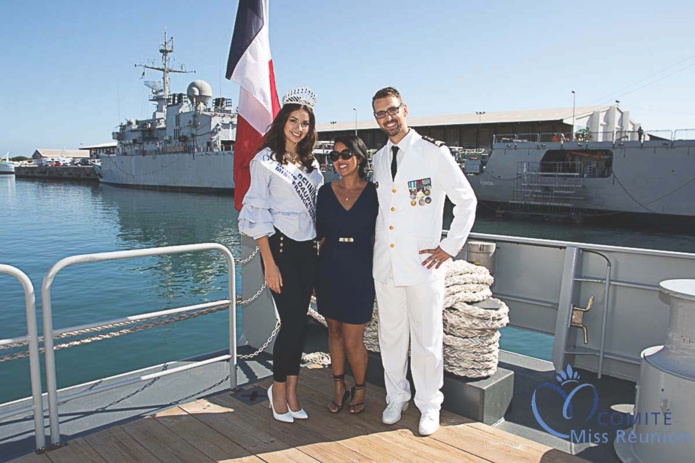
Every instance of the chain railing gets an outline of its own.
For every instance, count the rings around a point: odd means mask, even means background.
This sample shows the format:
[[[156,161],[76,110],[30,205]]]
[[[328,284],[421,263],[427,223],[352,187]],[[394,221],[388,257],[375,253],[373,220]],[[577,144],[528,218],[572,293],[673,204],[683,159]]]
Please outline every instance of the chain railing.
[[[254,358],[266,349],[272,340],[277,334],[281,326],[281,321],[280,323],[279,317],[276,317],[276,323],[274,328],[270,335],[264,343],[264,344],[251,354],[241,355],[237,354],[237,358],[247,360]]]
[[[256,247],[252,253],[247,257],[243,259],[236,260],[237,263],[243,266],[250,262],[256,256],[259,251],[259,247],[257,245]]]

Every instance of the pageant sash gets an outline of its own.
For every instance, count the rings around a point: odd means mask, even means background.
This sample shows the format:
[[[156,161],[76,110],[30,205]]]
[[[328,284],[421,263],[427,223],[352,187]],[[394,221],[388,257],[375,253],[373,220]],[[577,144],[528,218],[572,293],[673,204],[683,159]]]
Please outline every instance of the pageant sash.
[[[265,154],[260,162],[271,172],[290,184],[298,197],[314,221],[316,220],[315,201],[317,192],[316,188],[306,174],[294,164],[290,164],[284,165],[279,162],[272,159],[269,154]]]

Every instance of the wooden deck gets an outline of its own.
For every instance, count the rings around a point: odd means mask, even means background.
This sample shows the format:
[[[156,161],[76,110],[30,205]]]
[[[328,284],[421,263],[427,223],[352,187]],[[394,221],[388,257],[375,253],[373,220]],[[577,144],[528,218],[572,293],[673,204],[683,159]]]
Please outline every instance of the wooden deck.
[[[442,412],[440,430],[430,437],[420,437],[417,432],[420,413],[412,404],[398,424],[390,426],[383,425],[380,419],[384,404],[385,390],[369,384],[365,412],[354,417],[345,410],[335,415],[326,412],[332,385],[329,369],[304,369],[300,378],[300,400],[310,416],[308,420],[287,424],[274,421],[263,396],[250,405],[239,400],[227,392],[176,407],[149,417],[119,425],[72,440],[64,447],[42,454],[29,454],[10,463],[163,462],[330,462],[365,461],[471,462],[573,463],[587,461],[582,459],[448,412]],[[260,385],[267,387],[272,379],[267,377]]]

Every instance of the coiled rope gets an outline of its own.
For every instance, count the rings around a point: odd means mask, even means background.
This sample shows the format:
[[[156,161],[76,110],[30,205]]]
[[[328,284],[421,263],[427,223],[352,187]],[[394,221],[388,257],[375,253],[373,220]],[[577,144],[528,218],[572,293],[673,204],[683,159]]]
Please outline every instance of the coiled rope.
[[[464,377],[475,378],[491,376],[496,372],[499,358],[499,329],[507,325],[509,321],[509,309],[501,300],[492,298],[490,287],[494,281],[487,268],[459,260],[446,263],[445,290],[443,317],[444,336],[443,340],[444,362],[445,371]],[[372,320],[365,326],[364,339],[366,348],[370,351],[379,352],[378,335],[378,307],[375,302]],[[310,315],[320,323],[326,325],[325,318],[310,308]]]

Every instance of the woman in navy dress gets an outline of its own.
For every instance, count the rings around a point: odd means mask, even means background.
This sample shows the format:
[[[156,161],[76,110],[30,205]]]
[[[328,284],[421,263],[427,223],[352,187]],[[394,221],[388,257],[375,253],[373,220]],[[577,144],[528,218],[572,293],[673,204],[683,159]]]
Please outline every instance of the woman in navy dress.
[[[372,275],[373,245],[378,205],[375,185],[366,179],[367,150],[363,141],[356,136],[347,135],[335,138],[334,150],[330,155],[334,168],[342,177],[338,180],[324,185],[319,191],[317,201],[317,237],[320,241],[319,272],[316,290],[318,312],[326,318],[329,334],[329,345],[334,383],[334,398],[328,406],[329,412],[336,413],[342,410],[347,400],[352,396],[349,406],[350,413],[356,414],[362,412],[364,408],[367,353],[364,343],[365,324],[371,320],[375,296],[374,282]],[[350,395],[344,380],[346,356],[353,373],[355,384]]]

